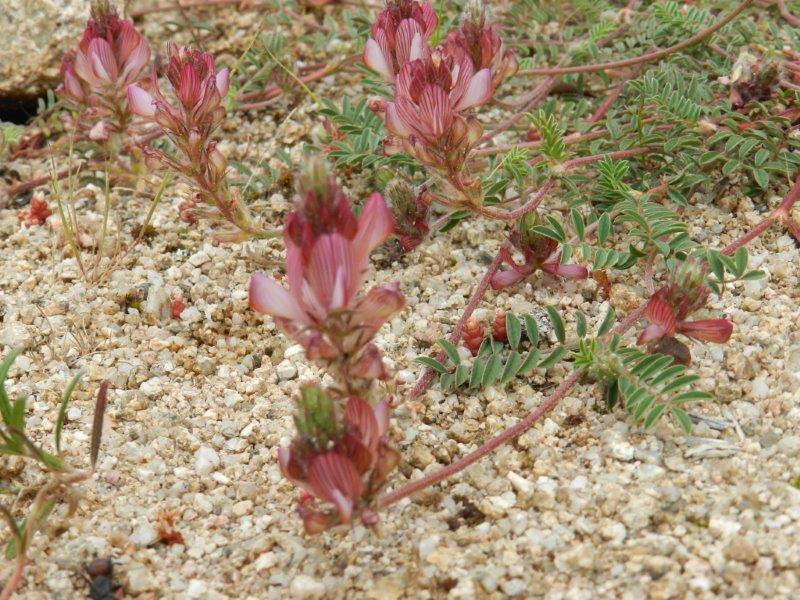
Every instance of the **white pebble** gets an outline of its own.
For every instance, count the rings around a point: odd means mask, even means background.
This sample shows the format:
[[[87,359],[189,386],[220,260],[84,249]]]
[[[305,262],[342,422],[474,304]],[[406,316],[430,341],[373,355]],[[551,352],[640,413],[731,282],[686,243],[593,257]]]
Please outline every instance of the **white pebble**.
[[[209,446],[203,445],[197,451],[195,455],[195,470],[198,475],[204,476],[210,474],[220,463],[220,458],[215,450]]]

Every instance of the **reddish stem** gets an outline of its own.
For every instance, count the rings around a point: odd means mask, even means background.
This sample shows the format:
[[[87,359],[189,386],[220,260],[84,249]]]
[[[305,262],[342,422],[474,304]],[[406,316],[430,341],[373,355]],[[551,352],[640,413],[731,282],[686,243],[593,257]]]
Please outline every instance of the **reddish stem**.
[[[455,344],[460,340],[464,327],[474,311],[480,303],[490,284],[492,278],[502,264],[504,250],[508,249],[508,242],[504,242],[488,268],[486,273],[473,294],[465,310],[450,336],[450,341]],[[421,395],[428,387],[435,373],[432,369],[426,369],[409,394],[412,399]],[[442,349],[435,359],[441,361],[445,359],[445,353]]]
[[[800,26],[800,18],[797,17],[791,14],[784,0],[777,0],[777,5],[780,13],[783,18],[789,23],[794,26]]]
[[[459,472],[473,464],[503,444],[524,432],[545,414],[554,408],[557,404],[572,388],[578,381],[582,375],[582,371],[574,371],[554,392],[548,399],[531,412],[515,425],[505,430],[480,447],[447,466],[426,476],[419,478],[392,492],[378,499],[376,503],[376,508],[381,509],[393,504],[406,497],[418,492],[447,478]]]
[[[768,216],[755,226],[748,232],[724,248],[721,253],[728,255],[733,254],[738,248],[743,246],[762,234],[773,224],[778,221],[784,221],[792,234],[797,238],[797,234],[800,227],[791,219],[790,212],[793,206],[800,197],[800,176],[798,178],[780,205]]]
[[[638,57],[605,63],[564,67],[537,68],[518,71],[518,75],[542,75],[551,76],[567,74],[586,73],[627,67],[657,60],[691,46],[714,34],[730,22],[749,6],[754,0],[744,0],[730,13],[712,26],[670,47],[648,53]]]
[[[14,592],[19,586],[22,580],[25,564],[25,556],[20,549],[16,562],[14,571],[6,582],[0,594],[0,600],[10,600]]]
[[[16,184],[5,187],[1,192],[8,197],[12,197],[18,194],[29,190],[34,189],[51,181],[51,175],[42,176]],[[82,162],[70,168],[57,172],[56,177],[59,181],[77,173],[83,166]]]

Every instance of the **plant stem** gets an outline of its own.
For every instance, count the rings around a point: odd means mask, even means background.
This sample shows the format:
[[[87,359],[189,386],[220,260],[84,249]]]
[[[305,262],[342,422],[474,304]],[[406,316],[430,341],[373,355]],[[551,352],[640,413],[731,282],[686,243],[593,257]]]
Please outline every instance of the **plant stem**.
[[[0,592],[0,600],[10,600],[14,592],[19,586],[22,580],[25,564],[25,557],[24,553],[20,552],[17,557],[14,570],[9,578]]]
[[[786,225],[792,235],[797,238],[797,234],[800,233],[800,227],[796,224],[791,217],[790,211],[800,196],[800,175],[784,199],[776,209],[748,232],[727,246],[722,251],[723,254],[730,255],[734,253],[738,248],[743,246],[762,234],[772,225],[778,221],[783,221]]]
[[[725,17],[710,27],[670,47],[648,53],[638,57],[605,63],[564,67],[537,68],[518,71],[518,75],[542,75],[551,76],[567,74],[586,73],[626,67],[657,60],[691,46],[714,34],[734,19],[751,4],[754,0],[743,0],[738,6]]]
[[[797,17],[791,14],[784,0],[777,0],[777,5],[780,13],[783,18],[789,23],[794,26],[800,26],[800,18]]]
[[[419,478],[388,494],[378,499],[376,503],[376,509],[384,508],[397,502],[402,499],[439,482],[463,470],[476,462],[503,444],[521,434],[545,414],[554,408],[557,404],[572,388],[579,380],[582,375],[582,371],[574,371],[568,378],[564,380],[548,399],[533,410],[515,425],[505,430],[480,447],[447,466],[426,476]]]
[[[492,278],[502,264],[503,255],[503,251],[508,249],[510,243],[504,242],[488,268],[486,273],[470,299],[468,304],[451,334],[450,339],[451,343],[456,343],[460,340],[464,327],[474,311],[480,303],[490,284]],[[435,372],[427,367],[409,394],[411,399],[417,398],[427,389],[433,377]],[[444,360],[446,354],[442,349],[437,356],[438,361]]]

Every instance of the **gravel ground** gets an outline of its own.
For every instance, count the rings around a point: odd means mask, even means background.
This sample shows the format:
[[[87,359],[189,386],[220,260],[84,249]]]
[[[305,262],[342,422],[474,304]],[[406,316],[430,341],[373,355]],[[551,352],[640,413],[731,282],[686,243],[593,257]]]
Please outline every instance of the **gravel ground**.
[[[28,419],[37,441],[49,439],[62,389],[79,367],[90,382],[74,399],[65,430],[65,452],[75,465],[86,465],[94,393],[104,377],[112,382],[98,474],[82,486],[84,498],[69,524],[54,518],[49,532],[36,536],[19,599],[83,598],[82,565],[96,556],[112,556],[127,597],[140,598],[598,598],[791,598],[800,586],[800,328],[800,254],[790,237],[777,227],[750,245],[751,267],[766,270],[766,279],[737,285],[712,305],[736,324],[729,345],[694,345],[694,369],[718,399],[695,409],[705,417],[689,438],[667,420],[648,434],[626,423],[623,413],[598,411],[599,393],[589,386],[578,387],[550,415],[516,441],[451,480],[386,510],[376,533],[359,526],[307,539],[292,511],[296,490],[280,476],[274,451],[292,437],[292,398],[301,382],[320,376],[304,362],[302,352],[247,306],[247,280],[254,269],[272,271],[282,256],[277,241],[214,247],[204,227],[188,229],[176,219],[177,187],[155,215],[155,235],[146,239],[105,282],[87,283],[60,241],[57,216],[44,226],[21,229],[12,208],[0,212],[0,346],[25,348],[8,382],[11,392],[30,395]],[[376,252],[374,282],[400,281],[410,306],[382,330],[377,341],[398,373],[400,397],[420,371],[412,360],[449,332],[503,236],[500,226],[473,221],[428,242],[416,252],[398,259],[389,248]],[[455,396],[433,388],[419,402],[402,405],[394,414],[393,433],[405,459],[391,486],[446,465],[514,422],[544,399],[567,371],[558,366],[508,385]],[[477,315],[489,319],[497,306],[522,314],[547,304],[602,317],[609,303],[624,315],[640,301],[636,270],[618,275],[607,299],[592,281],[561,284],[541,276],[509,292],[489,293]],[[274,150],[279,145],[296,157],[316,125],[311,101],[285,99],[269,113],[230,119],[231,156],[265,156],[277,168]],[[766,200],[739,198],[734,188],[713,205],[702,199],[686,212],[693,238],[719,248],[758,221]],[[148,200],[118,189],[118,217],[125,226],[142,218]],[[277,216],[288,206],[288,195],[274,194],[268,203]],[[187,306],[178,320],[169,317],[169,302],[180,296]],[[323,81],[319,95],[334,94],[348,78]],[[158,542],[171,523],[177,533],[171,545]],[[83,213],[89,223],[95,210],[90,191]],[[5,579],[11,564],[1,564],[0,580]],[[359,197],[364,182],[352,184]]]

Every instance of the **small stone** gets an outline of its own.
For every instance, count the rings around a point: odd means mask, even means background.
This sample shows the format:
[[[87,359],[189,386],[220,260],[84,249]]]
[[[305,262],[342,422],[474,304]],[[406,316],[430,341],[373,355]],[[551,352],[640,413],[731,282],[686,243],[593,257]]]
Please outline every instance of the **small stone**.
[[[204,476],[209,474],[218,467],[220,463],[220,459],[216,451],[209,446],[203,445],[197,451],[195,455],[195,470],[198,475]]]
[[[725,557],[729,559],[747,564],[753,564],[757,562],[759,558],[759,554],[757,548],[746,538],[740,535],[736,535],[731,538],[724,551]]]
[[[507,477],[512,486],[523,499],[529,498],[532,496],[534,489],[533,483],[527,479],[512,471],[507,474]]]
[[[794,435],[789,435],[782,438],[775,446],[777,451],[788,456],[792,457],[800,455],[800,436]]]
[[[525,581],[521,579],[515,578],[502,583],[500,587],[504,593],[508,596],[515,596],[523,594],[526,590],[526,585]]]
[[[139,593],[151,590],[153,589],[153,576],[149,569],[143,566],[128,567],[128,580],[126,590],[131,593]]]
[[[271,568],[277,564],[277,558],[273,552],[267,552],[260,555],[256,560],[254,564],[256,571],[260,572]]]
[[[197,579],[191,579],[186,589],[186,594],[188,598],[199,598],[203,597],[207,592],[207,585],[204,581]]]
[[[181,312],[180,317],[181,321],[188,323],[194,323],[198,322],[202,319],[202,315],[198,309],[194,305],[186,308]]]
[[[300,600],[318,598],[325,596],[326,589],[325,585],[321,582],[307,575],[302,574],[297,576],[292,580],[290,588],[292,598],[296,598]]]
[[[0,345],[5,345],[14,348],[18,347],[24,350],[30,347],[34,340],[33,332],[23,324],[13,323],[3,328],[0,332]]]
[[[297,376],[297,369],[291,361],[287,360],[283,360],[276,368],[276,373],[279,379],[283,381],[292,379]]]
[[[142,547],[147,547],[157,542],[159,538],[158,534],[150,523],[144,523],[135,529],[130,538],[133,543]]]
[[[249,500],[245,500],[235,503],[232,508],[234,515],[242,517],[250,513],[253,507],[253,502]]]
[[[139,388],[142,393],[149,397],[154,397],[160,394],[162,390],[163,386],[161,381],[159,377],[154,377],[142,383]]]
[[[193,266],[198,267],[210,261],[211,259],[208,253],[202,250],[201,250],[191,255],[188,259],[188,262]]]
[[[617,439],[611,441],[609,448],[609,452],[612,457],[620,461],[629,462],[633,460],[635,452],[634,448],[628,441]]]
[[[82,412],[80,408],[74,407],[70,407],[67,411],[67,417],[69,421],[77,421],[82,416]]]
[[[438,545],[440,539],[438,535],[434,535],[425,538],[420,541],[418,547],[418,551],[421,559],[426,560],[431,553],[435,550]]]

